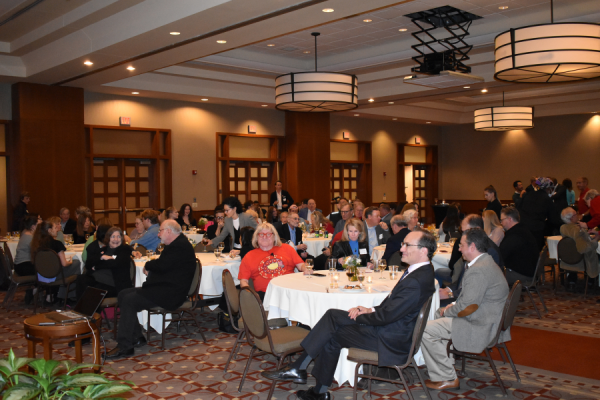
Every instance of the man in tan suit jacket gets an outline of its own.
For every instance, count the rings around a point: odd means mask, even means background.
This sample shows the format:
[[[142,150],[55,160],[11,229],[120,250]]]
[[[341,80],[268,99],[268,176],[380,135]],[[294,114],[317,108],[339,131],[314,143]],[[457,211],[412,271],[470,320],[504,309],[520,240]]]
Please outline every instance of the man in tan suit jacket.
[[[452,339],[454,348],[461,351],[476,353],[482,352],[494,339],[501,321],[502,312],[509,293],[508,284],[501,270],[487,252],[488,238],[483,229],[473,228],[463,233],[460,244],[460,250],[466,262],[462,283],[462,289],[456,302],[438,310],[436,314],[436,319],[428,322],[423,335],[421,346],[431,380],[425,382],[428,388],[437,390],[459,388],[460,384],[454,368],[453,361],[448,355],[446,348],[448,339]],[[499,342],[510,341],[510,334],[508,330],[501,335]]]
[[[563,237],[569,237],[574,239],[579,253],[584,255],[587,271],[586,271],[590,278],[596,278],[599,274],[599,263],[597,250],[600,237],[598,233],[592,239],[587,232],[582,230],[578,224],[578,216],[576,212],[573,208],[567,207],[561,211],[561,218],[564,223],[560,228],[560,232]],[[573,271],[584,271],[583,263],[580,265],[569,265],[561,262],[561,268]],[[576,282],[577,276],[577,272],[567,274],[569,282]]]

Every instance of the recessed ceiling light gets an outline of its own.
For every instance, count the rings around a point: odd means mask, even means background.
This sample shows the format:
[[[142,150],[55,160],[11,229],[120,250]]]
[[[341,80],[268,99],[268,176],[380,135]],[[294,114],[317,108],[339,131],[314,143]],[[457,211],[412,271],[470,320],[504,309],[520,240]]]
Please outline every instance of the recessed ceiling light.
[[[388,104],[395,104],[393,103],[395,102],[392,101],[388,102]]]
[[[306,54],[308,54],[312,53],[308,50],[307,50],[302,53]]]
[[[374,100],[375,99],[371,98],[367,101],[372,102],[374,102]]]
[[[262,107],[268,107],[268,105],[263,104]]]
[[[138,92],[132,92],[132,94],[136,95],[140,93]]]
[[[403,28],[399,29],[400,32],[404,32],[407,31],[407,28]]]
[[[88,60],[84,62],[84,64],[89,66],[93,65],[93,62],[92,62]]]
[[[361,114],[354,114],[354,116],[359,116]]]
[[[481,91],[482,93],[486,93],[489,91],[486,89],[482,89]]]
[[[509,8],[508,6],[499,6],[498,8],[501,10],[505,10]]]
[[[364,19],[363,22],[369,23],[367,22],[372,22],[372,20],[370,19]]]
[[[228,42],[225,40],[217,40],[217,43],[222,44],[224,44]]]
[[[323,12],[328,13],[334,12],[334,9],[330,8],[326,8],[322,10]]]
[[[170,36],[171,35],[175,36],[180,35],[180,32],[170,32]]]
[[[276,45],[274,44],[267,44],[268,47],[273,47]]]
[[[469,86],[465,86],[462,88],[468,89],[471,87]]]
[[[131,71],[135,70],[135,67],[131,66],[128,66],[126,69],[130,71]]]
[[[210,100],[206,98],[202,98],[201,101],[207,101]]]
[[[393,118],[392,120],[397,120],[397,118]]]
[[[431,124],[431,122],[427,121],[426,124]]]

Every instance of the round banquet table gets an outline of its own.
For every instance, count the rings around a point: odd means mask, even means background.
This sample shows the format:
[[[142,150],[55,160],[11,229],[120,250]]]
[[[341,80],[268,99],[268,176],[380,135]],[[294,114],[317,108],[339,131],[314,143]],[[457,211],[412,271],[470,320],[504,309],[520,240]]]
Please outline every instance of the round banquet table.
[[[206,298],[221,296],[223,292],[222,277],[222,273],[226,268],[230,271],[236,285],[239,285],[238,275],[241,262],[239,256],[235,259],[231,260],[226,256],[221,256],[221,261],[217,261],[213,252],[208,253],[196,253],[196,258],[200,260],[202,267],[202,275],[199,293]],[[143,268],[147,261],[147,256],[140,259],[136,259],[136,278],[135,287],[141,287],[148,277],[143,273]],[[154,314],[151,318],[150,324],[158,333],[162,333],[162,323],[161,316]],[[147,320],[147,312],[139,312],[138,319],[141,325],[146,326]],[[214,309],[217,306],[209,306]]]
[[[548,250],[550,259],[551,258],[558,259],[557,252],[557,247],[559,242],[563,237],[559,235],[556,236],[551,236],[547,237]],[[598,246],[597,251],[598,254],[600,254],[600,246]]]
[[[321,277],[313,276],[310,280],[302,273],[296,273],[277,277],[271,280],[268,286],[263,303],[269,319],[284,318],[314,327],[328,309],[333,308],[345,310],[358,306],[373,307],[379,305],[388,295],[398,280],[391,281],[390,279],[378,280],[379,274],[372,273],[373,284],[365,284],[367,290],[360,292],[346,292],[339,289],[329,289],[329,277]],[[353,386],[356,363],[347,360],[348,349],[342,349],[334,377],[340,386],[347,381]],[[440,302],[437,282],[429,317],[433,319]],[[349,283],[347,276],[343,273],[340,273],[339,288]],[[420,350],[415,356],[415,359],[420,366],[424,363]]]
[[[322,254],[322,249],[328,246],[332,238],[331,234],[327,237],[329,238],[321,237],[318,238],[310,237],[307,234],[303,234],[302,243],[307,244],[307,253],[313,256],[313,257],[317,257]]]
[[[196,244],[200,243],[204,235],[205,234],[196,233],[192,233],[188,231],[187,230],[184,234],[188,239],[192,239],[195,243]]]
[[[434,270],[441,268],[448,268],[448,267],[452,252],[452,247],[447,243],[438,243],[438,250],[434,254],[432,261],[432,265],[434,266]]]

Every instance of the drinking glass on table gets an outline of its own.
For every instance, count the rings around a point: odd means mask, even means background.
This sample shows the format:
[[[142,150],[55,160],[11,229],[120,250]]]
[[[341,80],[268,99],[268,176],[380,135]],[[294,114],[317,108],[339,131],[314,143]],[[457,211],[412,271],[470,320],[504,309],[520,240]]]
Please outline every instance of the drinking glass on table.
[[[218,249],[222,252],[225,246],[223,242],[220,242],[218,245]]]
[[[380,272],[380,278],[378,279],[386,279],[383,275],[383,271],[385,271],[387,266],[387,263],[385,259],[381,259],[378,264],[378,265]]]
[[[217,247],[217,248],[214,249],[214,253],[216,257],[217,261],[220,261],[221,253],[221,249]]]
[[[362,288],[365,278],[365,273],[364,268],[359,268],[357,277],[359,282]]]
[[[312,276],[311,276],[314,265],[314,260],[312,259],[306,259],[305,264],[306,264],[306,268],[308,272],[307,278],[312,278]]]
[[[150,250],[147,250],[146,254],[148,258],[148,260],[152,260],[153,254],[154,256],[154,251]]]
[[[335,258],[330,258],[328,261],[329,270],[330,274],[334,274],[337,269],[337,260],[333,259]]]
[[[202,241],[201,241],[204,247],[204,251],[202,252],[207,253],[208,251],[207,252],[207,247],[209,240],[209,239],[205,237],[203,237]]]

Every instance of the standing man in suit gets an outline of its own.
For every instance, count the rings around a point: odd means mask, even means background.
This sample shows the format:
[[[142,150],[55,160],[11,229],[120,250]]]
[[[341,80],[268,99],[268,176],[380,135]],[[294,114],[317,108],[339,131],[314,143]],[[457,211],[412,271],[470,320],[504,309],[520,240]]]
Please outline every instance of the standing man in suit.
[[[70,212],[68,208],[64,207],[60,209],[59,216],[61,219],[61,226],[63,234],[71,234],[75,233],[77,224],[75,220],[71,219],[70,218]]]
[[[307,207],[300,210],[299,215],[299,216],[305,220],[310,224],[312,223],[311,217],[314,212],[317,211],[322,212],[320,209],[316,208],[316,203],[314,199],[309,199],[307,203]]]
[[[403,241],[410,231],[408,228],[408,217],[400,215],[396,215],[391,218],[391,222],[390,222],[392,231],[394,234],[388,240],[386,244],[386,248],[384,253],[381,259],[385,259],[389,263],[391,256],[400,251],[401,246]]]
[[[494,338],[501,320],[503,310],[509,291],[507,283],[502,272],[487,252],[488,238],[482,229],[469,229],[461,237],[461,251],[467,264],[462,283],[462,290],[455,304],[438,309],[436,319],[428,322],[423,335],[421,346],[430,378],[425,383],[428,388],[437,390],[450,389],[458,389],[460,385],[451,357],[447,353],[447,340],[452,339],[454,347],[458,350],[473,353],[481,353]],[[508,330],[500,336],[499,342],[510,340],[510,334]]]
[[[268,379],[290,381],[298,383],[306,383],[307,375],[306,369],[311,360],[316,360],[311,374],[316,378],[316,386],[296,392],[299,398],[305,400],[330,400],[332,395],[327,391],[331,385],[341,349],[353,347],[379,352],[379,365],[386,366],[405,363],[411,346],[412,333],[419,311],[435,290],[433,270],[430,260],[437,247],[434,236],[427,232],[411,232],[405,239],[402,249],[402,260],[410,266],[405,272],[388,297],[378,306],[371,308],[360,306],[352,308],[348,311],[333,309],[328,310],[300,345],[305,349],[296,361],[277,371],[266,371],[261,374]]]
[[[160,241],[166,245],[159,258],[147,262],[144,267],[144,273],[148,277],[141,287],[125,289],[119,293],[118,299],[121,315],[118,326],[117,341],[118,345],[106,354],[106,359],[115,359],[134,355],[134,347],[139,347],[146,344],[146,340],[142,334],[137,315],[140,311],[156,307],[160,307],[170,310],[175,310],[185,302],[195,273],[196,265],[196,260],[193,246],[181,232],[181,227],[175,220],[167,220],[162,223],[159,232]]]
[[[507,207],[502,210],[501,215],[501,223],[505,231],[505,236],[500,245],[500,253],[505,264],[506,270],[506,279],[510,286],[519,279],[523,282],[529,282],[534,275],[539,253],[536,240],[532,233],[521,224],[519,211],[512,207]]]
[[[299,217],[297,213],[293,212],[289,212],[287,218],[287,223],[276,229],[283,243],[293,243],[293,247],[297,250],[298,254],[304,261],[308,258],[315,258],[308,255],[307,251],[307,245],[302,243],[302,230],[298,227],[299,223]]]
[[[288,211],[289,207],[294,201],[291,195],[286,191],[282,189],[282,182],[278,180],[275,184],[275,191],[271,193],[270,198],[270,203],[279,210]]]
[[[380,221],[381,221],[380,213],[378,207],[368,207],[364,213],[364,230],[367,235],[367,240],[369,244],[369,255],[371,255],[376,246],[387,243],[387,241],[391,235],[385,223],[385,230]]]
[[[520,207],[522,199],[522,197],[525,193],[522,182],[520,181],[515,181],[513,184],[514,191],[515,191],[512,196],[512,199],[515,207],[518,208]]]

